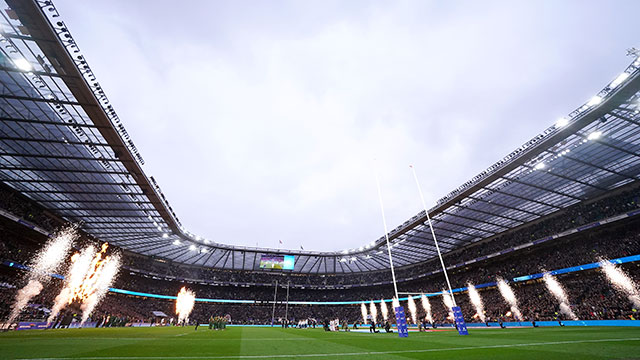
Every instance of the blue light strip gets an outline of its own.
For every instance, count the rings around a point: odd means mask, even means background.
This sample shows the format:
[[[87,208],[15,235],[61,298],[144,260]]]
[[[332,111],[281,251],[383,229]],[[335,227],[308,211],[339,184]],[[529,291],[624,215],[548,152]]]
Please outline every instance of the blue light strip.
[[[288,301],[292,305],[358,305],[364,303],[371,303],[368,301]],[[161,295],[127,290],[115,288],[110,288],[109,291],[120,294],[171,300],[175,300],[177,296]],[[556,275],[594,269],[601,266],[597,262],[550,271],[549,274]],[[268,301],[260,302],[253,300],[219,299],[196,298],[196,302],[221,303],[250,304],[263,303],[273,304],[273,301]],[[609,260],[612,264],[619,264],[640,261],[640,254]],[[534,274],[514,278],[509,282],[521,282],[541,278],[545,273]],[[6,266],[19,268],[28,271],[28,267],[18,263],[5,261],[2,264]],[[497,286],[496,282],[480,284],[475,286],[477,288],[483,288]],[[454,294],[467,291],[467,287],[453,289]],[[374,300],[373,303],[392,302],[392,299],[385,299],[381,300]],[[429,297],[442,295],[443,292],[431,293],[424,295]],[[52,277],[64,279],[63,275],[51,274]],[[408,297],[398,299],[401,301],[407,301]],[[420,296],[411,296],[415,299]]]

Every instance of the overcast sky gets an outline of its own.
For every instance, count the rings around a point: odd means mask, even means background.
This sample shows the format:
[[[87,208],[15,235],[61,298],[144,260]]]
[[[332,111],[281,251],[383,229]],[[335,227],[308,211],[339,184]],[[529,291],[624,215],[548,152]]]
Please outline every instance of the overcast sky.
[[[333,250],[362,246],[384,235],[374,176],[378,168],[389,230],[422,210],[408,164],[416,166],[428,206],[582,104],[618,75],[632,59],[625,56],[625,49],[639,45],[637,18],[639,1],[325,1],[95,1],[55,0],[56,5],[145,160],[144,171],[155,177],[187,230],[217,242],[275,248],[282,239],[284,249]]]

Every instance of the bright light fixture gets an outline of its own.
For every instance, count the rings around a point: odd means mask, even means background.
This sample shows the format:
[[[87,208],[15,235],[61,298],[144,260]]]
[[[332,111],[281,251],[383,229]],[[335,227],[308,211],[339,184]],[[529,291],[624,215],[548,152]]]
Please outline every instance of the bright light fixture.
[[[161,236],[164,238],[168,238],[169,237],[167,233],[165,233]]]
[[[541,163],[536,164],[534,168],[537,170],[540,170],[545,168],[545,164],[543,162],[539,162]]]
[[[173,243],[173,245],[179,245],[182,243],[178,240],[175,240]]]
[[[602,132],[600,131],[595,131],[591,133],[587,136],[588,141],[589,140],[594,140],[600,138],[600,137],[602,134]]]
[[[587,104],[588,106],[592,106],[600,104],[602,102],[602,98],[599,96],[593,96],[595,97],[591,98]]]
[[[201,253],[208,253],[208,250],[206,248],[202,248],[201,251]]]
[[[559,119],[558,119],[556,123],[556,127],[563,127],[567,125],[569,121],[567,118],[563,117]]]
[[[623,73],[621,73],[610,85],[611,88],[614,88],[621,84],[621,83],[629,77],[629,74],[625,72]]]
[[[14,60],[13,61],[17,68],[23,71],[32,71],[33,67],[32,66],[27,60],[23,58],[19,58]]]
[[[189,250],[191,251],[195,251],[196,250],[196,246],[192,244],[192,245],[189,246]]]

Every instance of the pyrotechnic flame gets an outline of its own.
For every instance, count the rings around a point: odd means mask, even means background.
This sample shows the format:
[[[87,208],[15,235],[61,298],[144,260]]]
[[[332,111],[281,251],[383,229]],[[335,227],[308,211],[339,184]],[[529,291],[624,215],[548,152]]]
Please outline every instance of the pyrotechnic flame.
[[[9,317],[6,323],[5,328],[7,328],[13,323],[20,313],[23,308],[27,305],[29,300],[40,293],[43,288],[43,286],[39,281],[31,279],[26,286],[19,290],[16,295],[16,299]]]
[[[564,289],[560,283],[551,275],[548,273],[544,273],[543,279],[548,289],[552,294],[557,299],[560,304],[560,311],[570,318],[574,320],[578,320],[578,318],[572,310],[569,304],[568,298]]]
[[[505,300],[510,306],[511,311],[515,316],[516,319],[522,321],[523,318],[518,306],[517,298],[508,284],[502,278],[498,278],[498,287],[500,292]],[[506,316],[511,316],[510,314]]]
[[[363,320],[364,323],[367,323],[367,309],[365,304],[363,303],[361,303],[361,313]]]
[[[508,317],[512,316],[512,312],[510,311],[509,311],[504,315],[507,317]]]
[[[88,296],[83,302],[81,308],[83,312],[81,324],[85,322],[98,304],[100,303],[108,291],[119,271],[120,267],[120,255],[114,255],[112,256],[108,256],[104,259],[92,289]]]
[[[417,322],[417,310],[415,302],[412,296],[409,296],[408,299],[408,307],[411,314],[411,317],[414,324],[418,323]]]
[[[392,305],[394,309],[401,306],[400,305],[400,304],[398,299],[394,297],[392,300]]]
[[[78,292],[89,270],[91,263],[91,261],[95,254],[95,248],[92,246],[88,246],[81,251],[81,253],[75,253],[71,258],[71,265],[66,274],[64,283],[65,285],[59,294],[55,299],[54,304],[47,322],[51,323],[63,308],[72,301],[72,297]]]
[[[183,286],[177,296],[176,303],[176,313],[178,316],[178,324],[183,323],[187,323],[190,314],[194,306],[195,300],[195,294],[190,290],[188,290]]]
[[[484,306],[480,295],[476,289],[474,285],[469,282],[467,285],[468,289],[468,293],[470,300],[474,307],[477,313],[476,315],[479,317],[482,322],[486,322],[486,318],[484,314]]]
[[[427,297],[423,294],[421,296],[421,303],[424,310],[425,310],[427,321],[429,321],[429,323],[433,323],[433,320],[431,312],[431,306],[429,301]]]
[[[72,225],[56,233],[52,239],[47,242],[43,248],[29,263],[29,271],[27,277],[29,281],[27,285],[16,293],[16,297],[10,315],[6,323],[5,328],[9,327],[19,315],[23,308],[28,304],[29,300],[39,294],[43,287],[50,279],[49,274],[56,271],[66,256],[73,242],[77,237],[76,230],[78,226]]]
[[[452,309],[454,305],[451,296],[448,292],[448,291],[443,289],[442,292],[442,299],[448,311],[448,314],[447,319],[451,320],[455,319]]]
[[[380,304],[381,310],[382,315],[384,320],[387,320],[388,318],[388,308],[384,299],[382,299]]]
[[[608,280],[613,286],[617,290],[626,294],[629,299],[634,305],[636,308],[640,308],[640,292],[637,286],[630,277],[608,260],[602,258],[599,263]]]
[[[377,322],[377,309],[372,299],[370,302],[370,311],[372,318],[372,320],[374,323]]]
[[[47,242],[42,250],[30,261],[30,277],[35,278],[41,282],[46,282],[49,278],[49,274],[56,271],[67,255],[75,239],[78,237],[77,232],[77,226],[74,225],[63,229],[54,235],[54,238]]]

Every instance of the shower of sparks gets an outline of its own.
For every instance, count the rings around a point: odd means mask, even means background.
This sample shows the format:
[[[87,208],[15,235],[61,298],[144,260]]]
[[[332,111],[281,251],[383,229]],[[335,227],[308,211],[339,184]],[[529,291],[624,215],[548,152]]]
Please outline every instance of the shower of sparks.
[[[433,320],[431,310],[431,306],[429,301],[427,297],[423,294],[421,296],[421,303],[424,310],[425,310],[426,316],[427,321],[432,324],[433,322]]]
[[[507,316],[511,316],[513,314],[517,320],[522,321],[523,319],[522,315],[518,307],[517,299],[511,288],[504,279],[498,277],[498,287],[500,292],[505,300],[510,306],[511,311],[507,313]]]
[[[176,313],[178,316],[178,324],[184,324],[188,323],[189,316],[194,307],[195,299],[195,294],[190,290],[188,290],[183,286],[177,296],[176,303]]]
[[[473,284],[469,283],[467,285],[468,289],[468,293],[470,300],[474,307],[476,311],[477,318],[478,318],[483,322],[487,321],[484,312],[484,306],[480,295]],[[473,317],[476,318],[476,316]]]

